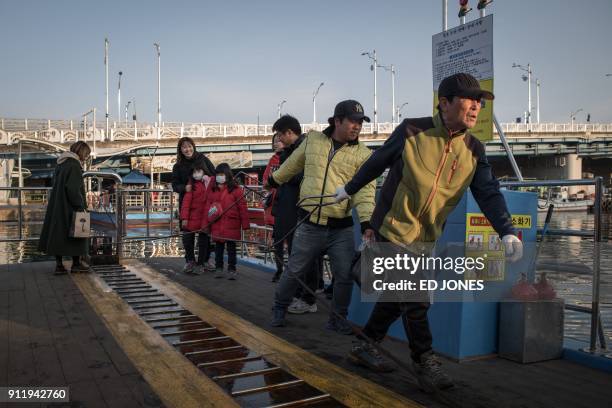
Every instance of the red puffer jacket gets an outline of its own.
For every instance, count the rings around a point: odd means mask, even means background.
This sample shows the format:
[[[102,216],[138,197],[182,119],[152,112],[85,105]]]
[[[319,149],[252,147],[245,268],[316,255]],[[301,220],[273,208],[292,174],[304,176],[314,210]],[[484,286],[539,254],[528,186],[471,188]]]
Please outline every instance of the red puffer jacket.
[[[212,183],[210,183],[207,189],[205,181],[200,181],[190,180],[189,185],[193,186],[191,191],[185,193],[181,206],[180,215],[180,220],[186,220],[187,224],[184,228],[188,231],[196,231],[201,229],[207,210],[206,204],[208,192]]]
[[[212,240],[216,242],[223,242],[227,240],[241,240],[241,229],[249,229],[250,226],[246,202],[243,195],[244,193],[242,187],[236,187],[231,193],[224,185],[219,189],[213,180],[210,185],[213,186],[209,191],[207,196],[205,217],[202,226],[204,227],[208,226]]]
[[[276,189],[274,188],[269,190],[270,194],[266,200],[264,207],[264,221],[266,225],[274,225],[274,217],[272,214],[272,209],[276,195]],[[263,176],[264,183],[268,179],[269,175],[278,169],[280,165],[280,153],[275,153],[270,159],[266,167]]]

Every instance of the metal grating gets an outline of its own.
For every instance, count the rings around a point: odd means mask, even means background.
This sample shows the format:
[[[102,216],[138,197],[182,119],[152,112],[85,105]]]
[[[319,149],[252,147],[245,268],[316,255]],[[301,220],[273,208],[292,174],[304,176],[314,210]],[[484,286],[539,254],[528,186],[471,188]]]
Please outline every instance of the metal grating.
[[[175,301],[156,289],[121,265],[100,265],[91,267],[137,314],[201,371],[215,382],[242,407],[317,407],[321,408],[345,406],[334,398],[298,378],[249,349],[181,306]]]

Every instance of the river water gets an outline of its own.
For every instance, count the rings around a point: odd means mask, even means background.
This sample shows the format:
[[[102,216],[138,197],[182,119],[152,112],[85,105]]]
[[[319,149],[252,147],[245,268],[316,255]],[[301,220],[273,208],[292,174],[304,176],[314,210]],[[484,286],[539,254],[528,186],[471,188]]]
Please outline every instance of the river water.
[[[587,268],[593,268],[594,248],[593,239],[574,237],[558,237],[548,236],[541,248],[538,260],[542,262],[553,262],[585,267],[584,271],[566,272],[549,272],[548,277],[559,297],[563,298],[566,303],[590,307],[592,295],[592,276]],[[171,234],[179,234],[176,225],[172,232],[168,227],[149,229],[150,239],[138,240],[137,237],[143,237],[147,234],[144,228],[129,228],[123,254],[128,258],[170,257],[183,257],[183,252],[179,237],[162,238]],[[0,221],[0,264],[25,263],[54,259],[39,253],[36,249],[38,241],[5,242],[1,239],[18,238],[18,227],[14,221]],[[603,326],[608,344],[612,344],[612,242],[600,243],[601,275],[601,305]],[[584,313],[565,310],[565,337],[587,342],[590,332],[590,315]],[[553,215],[550,228],[559,229],[565,228],[588,231],[593,231],[593,216],[585,213],[558,213]],[[26,210],[24,214],[24,222],[22,232],[24,238],[37,237],[42,227],[43,210]],[[251,245],[244,248],[245,253],[253,257],[262,257],[261,248]],[[0,210],[1,220],[15,220],[14,211]],[[544,216],[540,214],[538,221],[539,226],[543,224]],[[101,235],[108,235],[109,231],[96,231]],[[608,229],[612,223],[606,223]],[[608,230],[606,236],[612,236]]]

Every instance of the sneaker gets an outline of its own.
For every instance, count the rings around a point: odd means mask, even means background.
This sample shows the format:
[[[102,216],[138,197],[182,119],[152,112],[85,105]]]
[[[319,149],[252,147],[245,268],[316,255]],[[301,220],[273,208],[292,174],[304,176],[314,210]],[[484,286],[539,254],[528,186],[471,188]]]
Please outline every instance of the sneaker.
[[[225,275],[224,270],[223,268],[216,268],[214,274],[214,278],[217,279],[224,278]]]
[[[362,340],[354,341],[348,356],[349,360],[356,364],[364,366],[372,370],[380,372],[390,372],[396,369],[395,368],[394,364],[386,359],[372,344]]]
[[[68,273],[66,269],[63,265],[56,265],[55,272],[54,270],[54,275],[64,275]]]
[[[203,267],[200,265],[195,265],[193,269],[192,270],[191,274],[196,275],[201,275]]]
[[[317,307],[316,303],[311,305],[301,299],[294,299],[294,302],[289,306],[288,311],[289,313],[294,314],[317,313]]]
[[[430,351],[420,356],[420,363],[415,363],[417,378],[420,387],[427,392],[432,392],[449,388],[454,385],[452,379],[442,370],[441,365],[436,355]]]
[[[185,265],[182,271],[187,274],[192,274],[195,267],[195,262],[193,261],[188,261]]]
[[[88,266],[81,264],[77,264],[79,265],[73,265],[71,269],[71,273],[88,273],[90,270]]]
[[[204,269],[207,271],[211,271],[209,272],[215,271],[216,267],[214,262],[211,258],[204,266]]]
[[[228,270],[228,280],[236,280],[237,276],[237,271],[235,270]]]
[[[353,331],[352,327],[349,322],[345,318],[341,319],[335,316],[336,315],[331,315],[325,327],[328,330],[336,331],[340,334],[348,335],[352,335]]]
[[[286,314],[284,310],[275,308],[273,310],[273,316],[272,320],[270,324],[273,327],[284,327],[286,324],[285,314]]]

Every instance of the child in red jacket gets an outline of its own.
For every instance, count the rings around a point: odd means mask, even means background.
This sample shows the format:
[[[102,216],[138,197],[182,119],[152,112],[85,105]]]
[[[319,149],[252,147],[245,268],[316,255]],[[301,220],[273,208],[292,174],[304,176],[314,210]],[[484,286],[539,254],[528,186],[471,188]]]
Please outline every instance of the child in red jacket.
[[[210,240],[208,235],[204,232],[199,232],[198,241],[198,261],[196,266],[194,250],[195,238],[196,233],[191,231],[201,231],[206,214],[206,201],[211,184],[209,176],[205,175],[202,162],[198,162],[193,165],[192,174],[188,182],[191,187],[189,191],[185,193],[181,206],[180,212],[181,228],[184,231],[183,236],[183,244],[185,252],[186,265],[182,271],[188,274],[199,274],[199,270],[207,261],[209,257],[209,250]]]
[[[210,232],[211,239],[215,242],[215,261],[216,265],[215,278],[224,278],[224,251],[227,246],[228,260],[228,279],[235,280],[237,276],[236,267],[236,241],[241,239],[241,230],[250,228],[250,226],[246,203],[244,196],[243,189],[237,185],[233,177],[230,167],[227,163],[221,163],[216,169],[215,181],[211,183],[211,187],[207,196],[205,219],[203,224]]]

